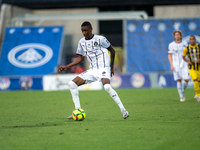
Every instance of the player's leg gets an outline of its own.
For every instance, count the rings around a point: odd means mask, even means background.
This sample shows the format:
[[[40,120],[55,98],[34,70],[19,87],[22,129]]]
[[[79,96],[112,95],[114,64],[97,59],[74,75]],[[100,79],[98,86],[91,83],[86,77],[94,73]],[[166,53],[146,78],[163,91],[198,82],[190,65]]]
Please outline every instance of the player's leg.
[[[196,93],[195,98],[199,103],[200,101],[200,89],[199,84],[197,79],[192,81],[194,82],[194,89]]]
[[[96,81],[96,78],[95,80],[92,73],[93,71],[89,69],[89,70],[86,71],[78,75],[76,78],[69,82],[70,89],[71,95],[72,93],[72,97],[75,107],[75,109],[81,108],[79,97],[78,86],[89,83]],[[71,119],[72,119],[72,116],[70,116],[66,118]]]
[[[196,71],[198,83],[199,83],[199,88],[200,86],[200,71]]]
[[[183,81],[183,91],[185,91],[185,89],[186,89],[188,85],[189,79],[187,79]]]
[[[184,102],[186,98],[185,95],[185,90],[187,87],[189,80],[190,79],[185,79],[184,81],[183,79],[182,88],[183,96],[183,100]]]
[[[181,80],[177,80],[177,88],[180,98],[181,103],[183,101],[185,101],[183,90],[182,85],[182,81]]]
[[[175,80],[177,81],[177,88],[180,98],[181,103],[183,101],[184,101],[183,91],[181,79],[181,73],[180,68],[178,71],[178,69],[175,71],[173,71],[174,79]]]
[[[199,85],[198,78],[200,75],[200,73],[197,71],[190,69],[192,70],[189,70],[190,75],[192,80],[193,80],[194,85],[194,89],[196,93],[195,98],[197,101],[198,102],[200,102],[200,89]]]
[[[198,97],[195,92],[194,100],[195,99],[199,98]],[[199,86],[200,88],[200,79],[198,79]]]
[[[183,93],[184,97],[185,97],[184,93],[186,88],[187,88],[187,87],[190,77],[189,71],[187,65],[186,67],[182,69],[182,79],[184,79],[183,82],[183,86],[182,84],[183,91],[182,89]]]
[[[78,76],[77,77],[68,83],[72,97],[75,107],[75,109],[77,109],[81,108],[79,97],[79,95],[78,86],[83,85],[85,82],[85,80],[84,80]]]
[[[200,79],[198,80],[199,84],[199,88],[200,86]]]
[[[194,97],[198,102],[200,102],[200,98],[199,95],[198,97],[196,93]],[[199,72],[199,77],[197,78],[199,85],[199,89],[200,87],[200,74]]]
[[[183,79],[182,85],[183,99],[181,100],[185,101],[186,97],[185,96],[185,91],[187,87],[189,80],[190,79],[185,79],[184,81]]]
[[[125,109],[118,95],[115,90],[111,87],[110,82],[110,80],[106,78],[103,78],[102,81],[105,91],[109,93],[109,94],[117,104],[118,105],[120,109]]]
[[[72,97],[75,107],[75,109],[77,109],[81,108],[79,97],[79,95],[78,86],[79,86],[85,83],[85,80],[84,80],[78,76],[77,77],[68,83],[68,84]],[[66,118],[68,119],[72,119],[72,115],[71,115]]]
[[[130,116],[129,115],[129,114],[124,107],[116,91],[111,87],[110,83],[110,79],[106,78],[102,78],[102,81],[105,91],[108,92],[112,99],[114,100],[121,110],[124,120],[125,119]]]

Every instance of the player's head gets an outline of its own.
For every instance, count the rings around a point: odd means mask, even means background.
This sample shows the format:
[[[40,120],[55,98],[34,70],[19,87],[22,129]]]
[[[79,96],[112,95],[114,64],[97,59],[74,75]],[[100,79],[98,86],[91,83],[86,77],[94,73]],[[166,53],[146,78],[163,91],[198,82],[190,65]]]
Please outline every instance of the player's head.
[[[182,32],[179,30],[177,30],[173,32],[173,35],[175,42],[181,42],[182,40]]]
[[[92,26],[90,22],[86,21],[84,22],[83,22],[81,26],[81,30],[83,34],[86,39],[89,39],[93,36],[92,31]]]
[[[191,35],[189,40],[191,45],[194,46],[196,43],[196,39],[194,35]]]
[[[86,26],[90,27],[91,29],[92,27],[92,26],[90,22],[86,21],[82,23],[81,27]]]

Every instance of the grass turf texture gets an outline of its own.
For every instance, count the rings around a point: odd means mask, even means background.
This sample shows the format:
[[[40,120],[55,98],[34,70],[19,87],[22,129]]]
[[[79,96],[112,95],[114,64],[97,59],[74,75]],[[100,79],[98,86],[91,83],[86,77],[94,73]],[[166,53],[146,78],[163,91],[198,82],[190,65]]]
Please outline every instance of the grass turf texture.
[[[93,150],[100,150],[104,149],[111,150],[131,149],[138,150],[167,150],[171,149],[180,150],[199,150],[200,146],[200,103],[193,99],[195,91],[191,88],[186,90],[186,102],[179,102],[178,92],[176,88],[171,89],[128,89],[116,90],[127,110],[129,111],[130,117],[124,120],[120,111],[116,104],[104,90],[100,91],[79,91],[82,108],[86,111],[86,119],[82,121],[67,120],[66,117],[72,113],[74,106],[69,91],[56,91],[52,92],[36,91],[22,91],[0,92],[0,150],[26,150],[39,149],[58,150],[63,149],[72,150],[76,149]]]

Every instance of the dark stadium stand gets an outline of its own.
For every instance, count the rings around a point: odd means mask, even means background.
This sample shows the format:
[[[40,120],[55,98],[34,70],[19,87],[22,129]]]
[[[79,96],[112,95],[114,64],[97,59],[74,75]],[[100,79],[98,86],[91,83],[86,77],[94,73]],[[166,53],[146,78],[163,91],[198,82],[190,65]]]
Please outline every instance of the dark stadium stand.
[[[109,0],[41,0],[15,0],[1,0],[0,3],[5,3],[23,7],[28,8],[36,9],[53,8],[75,8],[94,7],[98,7],[100,11],[105,11],[109,10],[110,11],[115,10],[113,11],[120,10],[144,10],[150,15],[148,16],[153,16],[153,6],[158,5],[166,5],[195,4],[199,4],[200,2],[200,1],[196,0],[189,0],[191,1],[185,0],[181,0],[183,1],[177,0],[161,0],[163,1],[157,0]]]

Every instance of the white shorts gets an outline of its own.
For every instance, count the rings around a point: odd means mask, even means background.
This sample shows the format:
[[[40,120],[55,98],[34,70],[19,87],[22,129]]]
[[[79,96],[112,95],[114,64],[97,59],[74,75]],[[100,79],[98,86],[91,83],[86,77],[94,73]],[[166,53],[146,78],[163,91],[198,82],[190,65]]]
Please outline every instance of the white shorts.
[[[101,81],[102,78],[108,78],[110,81],[110,67],[106,67],[106,68],[95,69],[91,69],[87,70],[84,72],[78,75],[78,76],[84,80],[86,80],[85,84],[97,81]]]
[[[189,71],[187,67],[182,68],[176,69],[175,70],[174,72],[173,70],[174,80],[181,80],[181,79],[185,80],[190,79]]]

